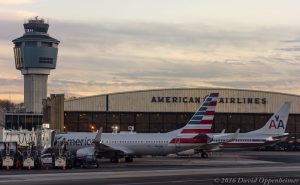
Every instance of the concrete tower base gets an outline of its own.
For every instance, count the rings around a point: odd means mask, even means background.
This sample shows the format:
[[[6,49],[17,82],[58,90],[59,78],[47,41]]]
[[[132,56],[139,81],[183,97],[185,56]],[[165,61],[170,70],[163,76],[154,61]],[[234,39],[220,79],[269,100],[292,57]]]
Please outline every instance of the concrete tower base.
[[[26,108],[26,112],[41,113],[42,111],[42,100],[47,98],[47,85],[48,75],[46,74],[28,74],[24,75],[24,103]]]

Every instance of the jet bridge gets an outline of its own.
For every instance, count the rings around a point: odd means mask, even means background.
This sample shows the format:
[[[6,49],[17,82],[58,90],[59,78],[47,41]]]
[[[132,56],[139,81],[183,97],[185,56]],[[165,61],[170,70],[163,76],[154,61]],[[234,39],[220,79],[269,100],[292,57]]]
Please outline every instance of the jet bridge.
[[[6,142],[17,142],[18,145],[22,147],[26,147],[28,144],[29,143],[35,143],[36,146],[41,150],[48,147],[51,147],[52,137],[52,133],[55,131],[48,129],[40,129],[34,130],[34,129],[30,131],[26,129],[21,129],[19,130],[4,130],[3,133],[3,141]]]

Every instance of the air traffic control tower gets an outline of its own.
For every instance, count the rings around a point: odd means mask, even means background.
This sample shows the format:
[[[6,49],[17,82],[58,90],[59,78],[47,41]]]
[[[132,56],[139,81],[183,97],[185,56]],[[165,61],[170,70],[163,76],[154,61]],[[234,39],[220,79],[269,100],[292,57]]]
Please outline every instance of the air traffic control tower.
[[[26,112],[38,113],[42,113],[42,100],[47,98],[47,84],[48,76],[51,70],[56,68],[58,47],[59,41],[49,36],[48,32],[49,24],[42,19],[36,17],[33,19],[31,19],[24,23],[25,32],[22,37],[16,39],[12,41],[14,44],[14,49],[15,63],[16,69],[20,70],[24,78],[24,101]]]

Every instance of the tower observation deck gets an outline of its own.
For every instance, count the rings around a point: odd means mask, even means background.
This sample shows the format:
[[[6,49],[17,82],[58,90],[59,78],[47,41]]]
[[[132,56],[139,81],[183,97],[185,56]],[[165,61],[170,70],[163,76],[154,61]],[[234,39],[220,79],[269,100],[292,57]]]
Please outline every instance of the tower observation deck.
[[[21,71],[21,72],[24,77],[24,101],[26,112],[41,113],[42,111],[42,100],[47,98],[47,84],[48,76],[51,70],[56,68],[58,47],[59,41],[49,36],[48,32],[49,24],[42,19],[36,17],[33,19],[31,19],[24,23],[25,32],[22,37],[13,40],[14,46],[14,51],[15,63],[16,69]]]

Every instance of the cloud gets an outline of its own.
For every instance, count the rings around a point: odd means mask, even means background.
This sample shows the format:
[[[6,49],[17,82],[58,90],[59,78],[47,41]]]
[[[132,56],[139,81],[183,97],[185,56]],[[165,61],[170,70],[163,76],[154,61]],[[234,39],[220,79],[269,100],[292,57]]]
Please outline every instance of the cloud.
[[[34,17],[38,15],[38,13],[32,11],[14,10],[9,10],[0,8],[0,20],[7,23],[5,24],[8,25],[12,25],[12,23],[15,27],[15,30],[18,29],[23,22],[28,19]]]
[[[0,81],[1,85],[7,86],[10,85],[14,84],[15,85],[22,85],[23,84],[23,80],[19,79],[14,79],[4,78],[0,78]]]
[[[283,40],[280,42],[285,43],[299,43],[300,41],[300,39],[293,39],[291,40]]]
[[[23,101],[23,80],[16,78],[12,78],[6,77],[8,78],[2,78],[2,74],[0,73],[1,78],[0,79],[1,88],[0,89],[0,99],[10,99],[14,101],[19,102]]]
[[[277,49],[277,50],[289,52],[296,52],[300,51],[300,47],[299,42],[300,44],[300,39],[296,38],[298,39],[282,40],[281,43],[280,48]]]
[[[10,4],[14,5],[19,4],[26,4],[31,3],[34,1],[32,0],[0,0],[0,4],[6,5],[10,5]]]
[[[62,61],[69,61],[59,65],[65,67],[69,66],[75,74],[67,73],[75,80],[76,71],[81,74],[79,86],[85,89],[82,93],[96,94],[122,89],[119,91],[138,89],[185,87],[197,87],[201,86],[212,87],[218,87],[241,88],[288,91],[291,86],[287,86],[291,72],[299,68],[292,65],[298,56],[283,53],[283,51],[275,50],[284,38],[292,35],[285,35],[282,28],[270,29],[263,28],[251,29],[239,28],[228,30],[212,26],[195,25],[191,26],[175,24],[137,23],[122,24],[118,23],[112,24],[82,24],[71,23],[63,24],[58,22],[59,30],[64,29],[63,33],[69,33],[76,30],[73,34],[63,34],[62,39]],[[295,89],[299,89],[298,84],[293,83]],[[293,80],[299,80],[300,76],[296,75]],[[88,79],[98,79],[92,81]]]
[[[293,52],[297,52],[300,51],[300,47],[294,47],[290,48],[281,48],[277,50],[288,51],[289,53],[289,51]]]
[[[50,27],[49,32],[51,36],[60,40],[57,69],[50,72],[48,89],[50,93],[65,93],[72,96],[83,96],[122,91],[162,88],[187,87],[218,87],[258,89],[287,92],[292,88],[299,94],[300,85],[295,82],[300,80],[298,61],[300,57],[296,52],[288,52],[284,48],[298,48],[293,43],[284,41],[297,39],[300,30],[296,29],[287,34],[284,27],[276,27],[272,28],[235,26],[221,27],[217,25],[193,24],[174,24],[130,22],[79,23],[57,20],[50,20]],[[11,71],[0,70],[0,75],[9,75],[10,81],[1,81],[10,88],[14,87],[18,89],[12,92],[21,92],[23,87],[20,72],[14,69],[13,57],[11,40],[23,34],[22,21],[7,21],[0,19],[0,23],[8,29],[0,29],[0,57],[0,69],[10,69]],[[3,90],[4,95],[7,90]]]

